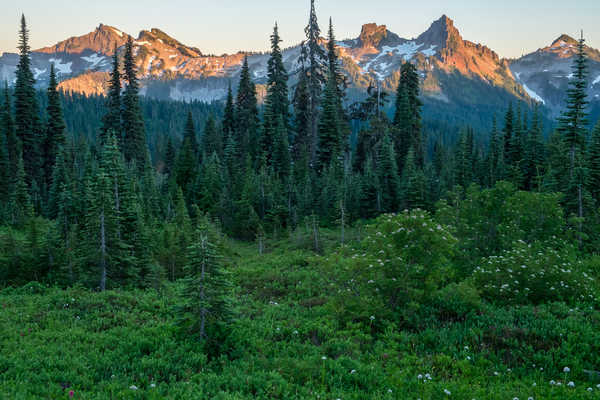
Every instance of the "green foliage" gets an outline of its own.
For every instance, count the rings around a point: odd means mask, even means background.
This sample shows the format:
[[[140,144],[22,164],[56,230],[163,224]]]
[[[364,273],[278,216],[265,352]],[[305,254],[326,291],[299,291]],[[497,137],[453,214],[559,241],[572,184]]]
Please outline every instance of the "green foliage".
[[[489,301],[500,304],[538,304],[559,301],[567,302],[573,305],[593,303],[597,302],[595,282],[589,271],[585,271],[582,262],[576,259],[574,250],[565,244],[551,246],[546,246],[540,243],[527,244],[519,240],[510,250],[503,251],[499,254],[482,259],[480,264],[474,271],[473,278],[482,293]]]

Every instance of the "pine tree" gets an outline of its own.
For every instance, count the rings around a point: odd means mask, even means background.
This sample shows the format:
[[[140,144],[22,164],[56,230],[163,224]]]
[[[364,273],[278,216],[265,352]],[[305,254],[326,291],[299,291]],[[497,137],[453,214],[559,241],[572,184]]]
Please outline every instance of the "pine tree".
[[[309,134],[309,150],[312,162],[316,161],[317,156],[317,147],[319,131],[318,125],[319,117],[319,107],[321,98],[322,88],[327,79],[325,71],[326,55],[320,43],[320,30],[315,9],[314,0],[311,0],[311,5],[308,24],[305,29],[306,39],[303,43],[301,52],[302,74],[306,80],[307,105],[308,117],[307,125]]]
[[[8,84],[5,82],[3,105],[0,120],[0,131],[4,133],[6,150],[9,166],[8,175],[12,180],[16,175],[17,167],[20,156],[20,145],[15,133],[15,128],[12,116],[12,110]]]
[[[291,159],[289,151],[288,133],[285,124],[281,115],[280,115],[277,122],[275,133],[275,141],[271,150],[273,154],[272,157],[272,165],[275,172],[279,177],[284,178],[288,177],[290,173],[291,163]]]
[[[188,114],[183,134],[183,139],[184,141],[188,140],[191,147],[197,158],[199,155],[200,149],[198,143],[197,136],[192,115],[191,110]]]
[[[392,141],[388,133],[386,134],[379,146],[377,154],[377,173],[380,192],[381,212],[393,212],[398,210],[400,194],[400,185],[396,161],[396,157]]]
[[[235,109],[233,100],[233,96],[231,87],[231,83],[229,83],[228,90],[227,98],[224,110],[223,121],[222,120],[224,138],[223,136],[223,142],[226,143],[228,138],[234,134],[236,125],[235,118]]]
[[[310,107],[310,95],[308,89],[308,79],[305,74],[301,74],[294,93],[293,104],[294,102],[294,126],[295,132],[293,145],[295,157],[293,158],[297,161],[305,158],[309,159],[311,146]]]
[[[546,160],[545,151],[545,147],[542,136],[542,127],[540,118],[539,105],[536,103],[534,110],[531,127],[527,136],[526,143],[524,147],[524,188],[527,190],[534,190],[534,188],[540,189],[541,179],[544,173],[544,167]]]
[[[176,156],[175,149],[172,142],[170,136],[167,140],[167,144],[164,158],[165,162],[164,173],[170,177],[174,171],[175,165]]]
[[[393,124],[397,133],[395,135],[395,144],[398,149],[398,164],[404,166],[408,150],[412,147],[415,152],[415,161],[420,168],[424,165],[424,149],[421,128],[422,130],[421,113],[422,103],[419,98],[420,92],[420,83],[418,73],[415,65],[409,62],[405,62],[401,68],[400,77],[396,97],[396,103]]]
[[[114,132],[122,149],[123,143],[121,117],[121,75],[119,65],[119,59],[116,45],[115,45],[113,57],[112,71],[111,74],[106,99],[106,106],[107,110],[102,120],[102,125],[100,133],[100,147],[104,144],[110,131]]]
[[[15,102],[15,128],[16,136],[20,139],[22,146],[22,153],[27,182],[31,186],[34,181],[40,182],[42,168],[42,162],[40,154],[40,148],[42,136],[40,127],[39,114],[36,93],[34,86],[35,80],[31,70],[29,39],[29,32],[27,28],[24,15],[22,15],[18,46],[20,54],[16,72],[16,80],[14,92]]]
[[[287,84],[288,78],[287,72],[283,63],[283,56],[279,45],[281,41],[279,36],[277,23],[271,36],[271,52],[267,67],[267,93],[265,101],[265,109],[262,148],[269,159],[270,150],[274,143],[278,121],[280,116],[286,127],[288,126],[289,113],[288,86]]]
[[[17,168],[17,172],[12,187],[12,192],[9,206],[10,210],[10,220],[13,225],[22,226],[29,218],[33,216],[33,206],[26,182],[26,173],[24,167],[24,162],[22,157],[19,157]]]
[[[402,188],[404,204],[404,208],[411,209],[419,208],[423,209],[426,208],[426,202],[427,198],[426,191],[426,181],[425,176],[422,170],[416,166],[415,153],[412,147],[406,157],[406,164],[403,171],[402,182]]]
[[[587,156],[587,171],[588,169],[587,187],[593,197],[597,203],[600,203],[600,119],[596,125],[589,144]]]
[[[247,55],[243,62],[236,102],[236,108],[235,112],[236,118],[236,140],[240,154],[244,156],[247,154],[252,157],[256,156],[256,148],[253,148],[257,139],[258,117],[258,110],[255,84],[251,81]]]
[[[47,119],[46,130],[46,134],[43,153],[44,159],[45,184],[48,189],[52,184],[52,176],[53,170],[59,150],[66,143],[65,134],[66,126],[64,121],[61,103],[59,94],[57,90],[57,82],[54,68],[54,64],[51,64],[50,71],[50,79],[49,86],[47,90],[47,96],[48,102],[46,110]]]
[[[504,160],[507,166],[511,166],[513,162],[511,157],[512,151],[511,147],[513,143],[514,127],[514,114],[513,107],[512,103],[510,103],[504,119],[503,140],[503,150]]]
[[[223,150],[223,135],[221,135],[220,128],[216,124],[214,119],[212,115],[210,115],[207,120],[205,125],[204,132],[202,138],[202,153],[209,156],[215,153],[222,156]]]
[[[221,245],[209,230],[208,224],[204,223],[196,229],[196,240],[187,248],[188,262],[185,268],[185,276],[182,294],[182,304],[179,309],[179,323],[187,332],[197,336],[200,340],[205,341],[212,340],[216,342],[219,338],[219,326],[230,318],[230,308],[228,304],[229,284],[224,269]]]
[[[582,154],[586,136],[587,116],[586,107],[588,104],[586,91],[587,85],[587,57],[585,51],[585,40],[582,35],[578,43],[577,50],[577,55],[572,65],[573,77],[569,82],[570,87],[567,91],[567,100],[566,111],[564,111],[559,119],[559,130],[569,150],[570,166],[570,177],[574,175],[575,161],[576,157]]]
[[[331,162],[341,156],[342,146],[342,136],[340,128],[340,120],[338,102],[339,101],[337,83],[334,75],[330,72],[327,85],[323,94],[321,118],[319,124],[318,159],[320,171],[325,167],[329,166]]]
[[[130,36],[125,46],[124,63],[124,76],[126,84],[122,99],[123,146],[122,150],[125,156],[127,162],[134,161],[141,172],[147,161],[147,149],[145,129],[139,101],[139,88],[133,52],[133,40]]]

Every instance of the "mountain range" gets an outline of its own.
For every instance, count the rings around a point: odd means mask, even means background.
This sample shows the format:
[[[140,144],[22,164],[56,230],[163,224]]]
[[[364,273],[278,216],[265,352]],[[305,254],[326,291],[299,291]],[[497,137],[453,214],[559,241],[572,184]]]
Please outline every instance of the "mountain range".
[[[393,91],[397,84],[401,64],[409,61],[416,64],[423,82],[422,89],[425,107],[442,119],[452,122],[489,122],[492,113],[512,101],[522,101],[530,105],[537,101],[542,104],[548,117],[555,117],[564,106],[566,88],[572,76],[571,64],[577,49],[577,41],[567,35],[561,35],[549,45],[517,59],[505,59],[484,45],[464,40],[451,19],[444,15],[432,23],[430,28],[416,38],[406,39],[388,30],[385,25],[364,24],[358,37],[337,42],[343,68],[349,79],[349,100],[360,99],[369,85],[377,81],[384,90]],[[256,83],[259,95],[264,94],[269,54],[248,52],[218,55],[204,55],[200,49],[183,44],[159,29],[142,30],[134,40],[134,52],[144,95],[152,98],[191,101],[210,101],[224,99],[229,83],[235,88],[243,58],[247,55],[251,72]],[[42,87],[48,83],[50,64],[54,64],[63,90],[89,94],[105,94],[114,49],[121,52],[130,35],[114,27],[100,24],[94,31],[82,36],[69,38],[52,46],[34,50],[31,54],[33,72],[38,86]],[[586,52],[589,58],[589,96],[593,110],[600,110],[600,51],[586,46]],[[299,68],[300,44],[283,50],[284,62],[290,76],[290,84],[294,85]],[[14,83],[18,54],[4,53],[0,58],[0,79]]]

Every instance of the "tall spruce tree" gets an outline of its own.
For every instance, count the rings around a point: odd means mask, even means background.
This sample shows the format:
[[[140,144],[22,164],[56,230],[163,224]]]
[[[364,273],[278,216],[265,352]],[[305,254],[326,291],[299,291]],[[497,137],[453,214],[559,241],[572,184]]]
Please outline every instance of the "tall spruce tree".
[[[573,77],[569,82],[570,87],[567,91],[567,100],[566,109],[559,119],[559,132],[561,133],[569,151],[570,165],[570,176],[572,177],[574,172],[576,157],[582,154],[585,142],[587,125],[588,125],[586,108],[588,104],[586,91],[587,85],[587,57],[585,51],[585,40],[582,32],[582,36],[578,42],[577,49],[577,55],[574,60],[572,68]]]
[[[121,117],[121,77],[118,52],[117,46],[115,45],[112,64],[112,69],[106,99],[106,112],[102,120],[102,125],[100,133],[100,145],[104,144],[110,131],[114,132],[122,149],[123,143]]]
[[[339,103],[338,88],[335,75],[330,72],[325,90],[323,94],[321,117],[319,123],[318,159],[319,171],[329,166],[331,162],[336,160],[341,155],[342,147],[342,136],[340,128]]]
[[[236,139],[242,159],[248,154],[252,157],[256,156],[256,148],[254,148],[257,139],[258,119],[258,110],[255,84],[251,78],[248,62],[248,57],[246,56],[243,63],[235,106],[236,126]]]
[[[421,109],[423,105],[419,97],[420,93],[420,83],[418,73],[415,65],[409,62],[402,64],[399,82],[397,90],[395,111],[393,123],[396,132],[394,136],[396,146],[398,150],[398,164],[404,166],[408,150],[412,147],[414,151],[414,160],[420,168],[424,165],[424,151],[422,133]]]
[[[275,24],[271,38],[271,52],[267,67],[267,92],[265,104],[263,134],[261,142],[262,152],[270,159],[270,150],[274,144],[278,122],[281,117],[286,127],[288,126],[289,112],[288,87],[287,83],[288,79],[287,72],[283,63],[283,58],[280,46],[281,40],[279,36],[277,23]]]
[[[587,160],[587,169],[588,173],[587,184],[588,189],[592,195],[596,202],[600,204],[600,119],[594,128],[588,149]]]
[[[325,65],[327,61],[326,55],[320,43],[320,31],[314,3],[314,0],[311,0],[311,5],[308,24],[305,28],[306,39],[302,45],[301,57],[302,69],[306,85],[308,120],[309,141],[311,161],[315,161],[317,157],[317,147],[319,131],[318,123],[319,119],[319,107],[321,98],[322,88],[327,80],[325,69]]]
[[[22,144],[22,153],[27,182],[31,188],[35,180],[38,184],[41,178],[42,162],[40,151],[42,136],[36,92],[34,87],[35,81],[31,68],[29,37],[29,33],[24,15],[22,15],[19,36],[19,60],[16,71],[16,81],[14,90],[15,104],[15,131]]]
[[[223,121],[222,120],[224,138],[223,136],[223,142],[227,143],[227,138],[234,134],[236,125],[235,120],[235,109],[232,91],[231,82],[229,82],[228,89],[227,97],[224,110]]]
[[[9,166],[8,175],[11,179],[15,177],[20,156],[20,144],[15,133],[15,128],[12,116],[12,111],[10,95],[7,82],[5,82],[3,104],[0,119],[0,130],[4,133],[6,149]]]
[[[54,66],[54,64],[51,64],[50,71],[50,79],[47,91],[47,102],[46,113],[47,117],[45,141],[43,148],[45,183],[46,188],[49,189],[52,184],[52,175],[57,156],[60,149],[66,143],[65,133],[66,127],[63,115],[59,92],[57,90],[57,81]]]
[[[150,161],[147,158],[147,147],[144,123],[139,100],[139,87],[133,51],[133,38],[129,37],[125,46],[124,61],[124,76],[126,84],[122,99],[123,146],[122,149],[127,162],[135,161],[139,171],[143,171],[145,164]]]

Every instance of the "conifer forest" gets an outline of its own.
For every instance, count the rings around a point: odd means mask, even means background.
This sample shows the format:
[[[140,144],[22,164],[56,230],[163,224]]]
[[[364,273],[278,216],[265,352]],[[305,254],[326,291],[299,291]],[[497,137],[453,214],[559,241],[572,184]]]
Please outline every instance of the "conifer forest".
[[[407,58],[399,65],[390,86],[371,78],[360,96],[335,30],[334,19],[319,20],[312,0],[297,60],[290,68],[277,22],[272,25],[267,54],[241,56],[239,74],[228,81],[221,100],[168,100],[149,97],[139,62],[141,40],[124,34],[123,44],[111,43],[102,94],[84,94],[61,87],[65,64],[49,63],[48,80],[40,84],[26,15],[14,23],[19,56],[13,73],[0,87],[0,399],[600,399],[600,121],[588,89],[593,88],[595,58],[583,35],[573,43],[568,82],[560,112],[554,114],[525,87],[530,97],[506,98],[492,108],[465,111],[482,117],[472,125],[444,117],[445,102],[433,109],[419,64]],[[252,57],[265,57],[264,82],[258,80]]]

